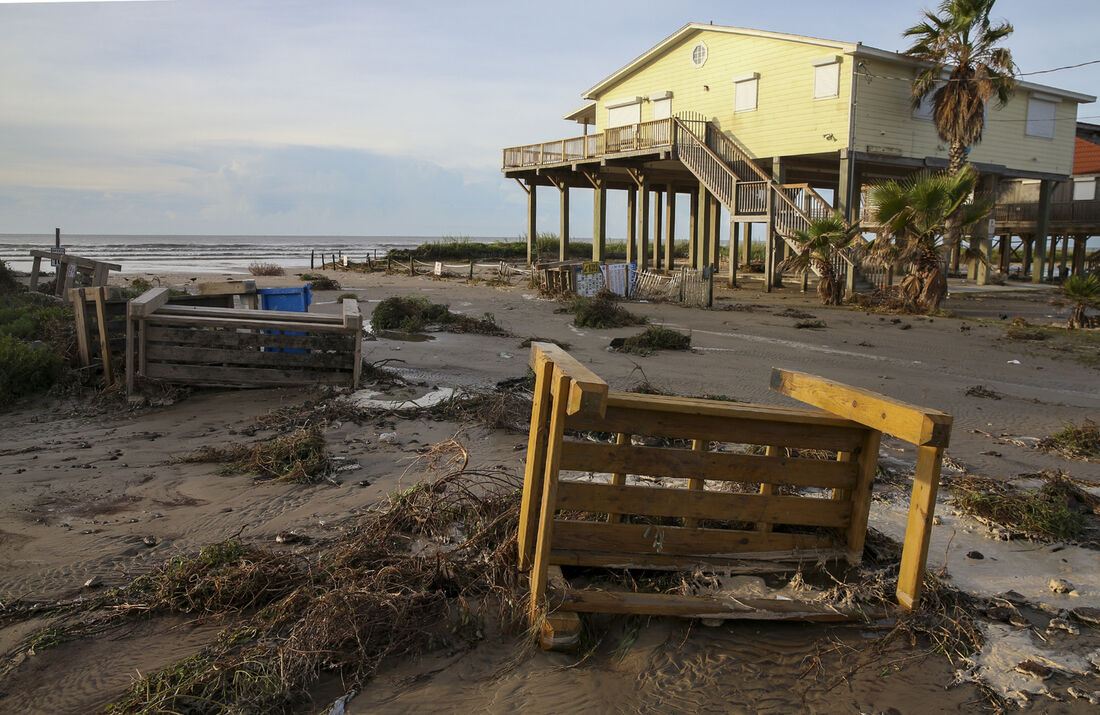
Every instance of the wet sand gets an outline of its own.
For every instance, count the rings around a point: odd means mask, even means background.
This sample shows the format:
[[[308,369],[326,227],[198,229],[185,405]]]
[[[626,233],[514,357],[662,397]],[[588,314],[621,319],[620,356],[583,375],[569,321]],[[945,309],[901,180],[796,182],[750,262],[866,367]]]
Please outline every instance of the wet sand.
[[[1049,289],[956,294],[945,307],[962,318],[895,316],[824,307],[792,287],[767,295],[757,287],[717,291],[716,311],[698,311],[660,303],[628,306],[656,323],[691,332],[694,351],[641,357],[608,352],[610,339],[634,334],[638,329],[580,330],[526,286],[492,287],[426,277],[330,272],[346,289],[316,293],[312,312],[336,312],[338,295],[355,291],[367,316],[375,302],[392,295],[420,295],[475,316],[488,312],[517,339],[438,333],[424,343],[381,339],[363,343],[366,361],[387,360],[425,392],[437,387],[485,387],[525,373],[524,337],[535,336],[571,342],[570,352],[619,390],[646,379],[676,394],[711,394],[773,405],[793,403],[767,389],[771,366],[810,372],[950,413],[956,418],[948,456],[969,472],[1001,479],[1057,468],[1100,485],[1100,465],[1041,453],[1011,440],[1045,436],[1100,413],[1100,372],[1043,345],[1005,339],[1006,321],[1020,315],[1033,324],[1064,322],[1066,308],[1051,305]],[[234,535],[268,546],[281,529],[316,536],[337,534],[356,515],[420,476],[408,468],[422,447],[457,436],[471,450],[471,466],[501,466],[521,474],[525,436],[441,422],[396,420],[391,426],[332,424],[325,435],[331,452],[352,467],[337,474],[338,485],[255,484],[246,475],[221,475],[218,465],[168,463],[203,446],[264,438],[248,429],[259,415],[317,396],[308,389],[283,390],[201,390],[173,406],[99,412],[67,400],[31,400],[5,414],[0,429],[0,600],[48,600],[78,597],[84,582],[97,575],[105,586],[118,585],[166,560]],[[469,653],[431,655],[415,662],[391,664],[351,706],[351,712],[445,710],[623,711],[753,711],[884,712],[973,711],[982,698],[973,684],[945,690],[953,670],[942,658],[919,659],[907,644],[899,644],[842,682],[833,682],[865,640],[859,628],[747,623],[704,628],[669,619],[654,619],[620,658],[610,635],[589,660],[577,666],[575,656],[532,652],[511,642],[484,642]],[[115,650],[96,639],[65,644],[20,664],[0,686],[0,712],[83,712],[118,695],[136,668],[146,672],[196,649],[207,632],[165,622],[117,636]],[[8,652],[32,631],[25,624],[0,630],[0,651]],[[824,329],[797,329],[792,310],[825,321]],[[884,453],[912,462],[912,451],[886,439]],[[1004,396],[999,400],[968,396],[965,390],[979,384]],[[294,283],[288,278],[258,279],[260,286]],[[382,431],[397,431],[397,443],[380,442]],[[59,690],[55,676],[82,684]],[[1070,701],[1055,710],[1072,712],[1081,705]]]

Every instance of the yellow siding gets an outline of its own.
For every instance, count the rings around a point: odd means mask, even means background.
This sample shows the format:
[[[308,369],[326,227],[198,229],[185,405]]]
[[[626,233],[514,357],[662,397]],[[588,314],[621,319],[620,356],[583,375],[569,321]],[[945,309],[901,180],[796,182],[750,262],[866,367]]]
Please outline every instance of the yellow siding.
[[[877,153],[895,153],[905,157],[923,158],[928,156],[948,158],[947,144],[938,137],[933,121],[913,118],[909,99],[910,85],[908,79],[892,79],[892,77],[912,77],[912,69],[886,61],[866,59],[866,71],[875,77],[857,77],[853,150]],[[1056,111],[1054,139],[1031,137],[1025,134],[1029,91],[1020,89],[1003,109],[989,108],[982,141],[972,149],[970,160],[974,162],[996,164],[1020,171],[1062,174],[1071,173],[1077,104],[1069,101],[1060,102]]]
[[[852,58],[844,55],[842,49],[823,45],[705,31],[688,36],[597,97],[597,129],[601,131],[607,128],[607,106],[632,97],[672,91],[672,113],[699,112],[733,134],[756,157],[765,157],[833,152],[847,146]],[[811,61],[830,55],[841,56],[839,97],[814,100],[814,68]],[[759,72],[757,107],[755,111],[734,113],[734,77]],[[692,49],[700,39],[708,46],[708,59],[702,68],[696,68],[691,61]],[[652,120],[652,102],[645,101],[641,108],[641,121]],[[836,140],[825,139],[825,134],[831,134]]]

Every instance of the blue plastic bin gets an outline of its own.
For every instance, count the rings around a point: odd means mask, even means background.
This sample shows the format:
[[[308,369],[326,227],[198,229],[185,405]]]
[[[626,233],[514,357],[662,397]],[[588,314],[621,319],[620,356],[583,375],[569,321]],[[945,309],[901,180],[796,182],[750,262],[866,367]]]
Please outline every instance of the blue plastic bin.
[[[311,302],[311,290],[309,284],[298,287],[257,289],[260,299],[260,307],[264,310],[275,310],[299,312],[306,312]],[[307,353],[307,349],[284,348],[264,348],[268,352]],[[290,331],[264,331],[269,334],[304,335],[302,332]]]

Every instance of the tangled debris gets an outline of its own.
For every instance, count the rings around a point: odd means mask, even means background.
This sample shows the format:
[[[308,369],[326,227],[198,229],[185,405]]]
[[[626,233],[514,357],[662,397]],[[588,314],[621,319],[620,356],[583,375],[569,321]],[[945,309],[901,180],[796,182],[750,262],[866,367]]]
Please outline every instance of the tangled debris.
[[[1079,427],[1068,423],[1063,430],[1040,441],[1038,447],[1044,451],[1051,452],[1056,452],[1073,459],[1082,459],[1088,461],[1100,457],[1100,424],[1090,419],[1086,418]]]
[[[963,512],[992,527],[1009,530],[1012,535],[1043,540],[1072,540],[1081,538],[1087,527],[1086,515],[1095,514],[1100,506],[1100,498],[1089,494],[1061,473],[1040,473],[1033,476],[1042,480],[1043,484],[1036,490],[1022,489],[1004,481],[969,475],[952,480],[950,484],[954,492],[954,504]]]
[[[607,291],[602,291],[594,297],[575,296],[560,310],[574,315],[574,324],[579,327],[602,328],[612,328],[646,324],[647,318],[636,315],[628,311],[620,305],[615,295]]]
[[[226,472],[239,472],[255,474],[259,481],[273,480],[281,482],[316,483],[324,480],[330,475],[332,464],[326,450],[322,424],[315,423],[283,436],[251,446],[234,442],[224,447],[204,447],[190,455],[174,458],[173,463],[229,462]]]
[[[487,312],[481,319],[452,312],[447,305],[431,303],[427,298],[407,296],[385,298],[372,310],[371,323],[374,330],[396,330],[404,332],[421,332],[432,326],[438,326],[447,332],[458,333],[470,333],[494,336],[507,337],[512,334],[497,324],[493,315]]]
[[[611,347],[619,351],[644,356],[648,356],[659,350],[691,350],[691,337],[675,330],[652,324],[641,333],[624,339],[619,338],[612,340]]]

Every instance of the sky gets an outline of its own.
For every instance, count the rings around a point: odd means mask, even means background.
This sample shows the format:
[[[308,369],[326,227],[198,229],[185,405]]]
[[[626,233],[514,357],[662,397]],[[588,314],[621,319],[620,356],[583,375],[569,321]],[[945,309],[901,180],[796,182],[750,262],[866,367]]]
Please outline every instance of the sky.
[[[23,3],[0,0],[0,233],[51,233],[55,225],[76,234],[130,234],[516,236],[524,231],[525,193],[500,173],[502,147],[579,135],[579,126],[560,118],[583,103],[582,92],[689,22],[705,22],[829,38],[903,51],[902,30],[918,21],[927,4],[908,0],[855,0],[827,5],[816,2],[572,2],[453,2],[341,0],[183,0]],[[993,12],[1017,28],[1008,42],[1022,73],[1099,59],[1100,4],[1093,0],[999,0]],[[1030,79],[1094,95],[1100,94],[1100,64]],[[580,237],[591,233],[591,192],[575,192],[571,222]],[[553,189],[540,190],[540,230],[557,230],[557,212]],[[609,204],[609,233],[625,232],[615,198]],[[1100,124],[1100,105],[1082,105],[1078,114]]]

